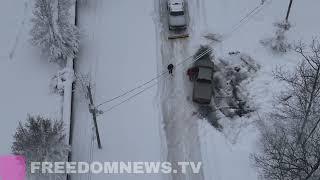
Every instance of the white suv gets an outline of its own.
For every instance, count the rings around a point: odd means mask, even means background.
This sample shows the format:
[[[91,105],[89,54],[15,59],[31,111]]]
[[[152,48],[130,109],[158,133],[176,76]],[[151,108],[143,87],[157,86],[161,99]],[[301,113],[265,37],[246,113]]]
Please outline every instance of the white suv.
[[[169,30],[185,30],[187,27],[187,21],[185,13],[185,4],[183,0],[168,0],[168,7],[167,5],[169,16],[168,20],[169,26]]]

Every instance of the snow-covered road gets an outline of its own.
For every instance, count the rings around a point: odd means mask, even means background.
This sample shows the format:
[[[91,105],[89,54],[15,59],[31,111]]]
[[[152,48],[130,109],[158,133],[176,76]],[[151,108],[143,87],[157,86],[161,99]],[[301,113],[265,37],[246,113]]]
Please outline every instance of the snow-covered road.
[[[257,151],[256,142],[260,134],[253,123],[273,110],[274,98],[283,88],[279,82],[273,79],[272,72],[278,65],[289,69],[295,66],[301,58],[291,51],[283,55],[273,54],[260,44],[259,40],[274,36],[274,23],[284,19],[289,0],[270,0],[271,5],[266,6],[227,39],[214,47],[215,58],[226,58],[229,51],[239,51],[250,55],[262,68],[246,86],[252,105],[258,111],[250,116],[230,119],[222,117],[221,122],[225,127],[221,133],[193,114],[197,110],[191,101],[192,85],[187,79],[186,70],[190,64],[185,63],[175,69],[174,76],[161,79],[158,85],[108,112],[98,116],[98,123],[103,149],[98,149],[93,128],[92,117],[88,110],[88,105],[82,94],[76,91],[74,96],[72,161],[126,161],[170,161],[174,163],[178,161],[200,161],[204,164],[199,174],[174,174],[166,176],[159,174],[81,174],[72,176],[72,180],[132,180],[170,180],[232,180],[237,179],[254,180],[259,179],[256,170],[251,166],[250,153]],[[98,104],[148,81],[164,71],[169,63],[176,64],[191,56],[203,41],[201,36],[206,32],[223,34],[229,32],[247,13],[260,4],[262,0],[188,0],[188,8],[190,19],[190,37],[186,39],[167,40],[167,23],[166,0],[80,0],[78,21],[81,31],[81,46],[75,69],[79,76],[88,74],[92,78],[94,101]],[[24,121],[28,113],[45,115],[59,120],[61,113],[61,96],[50,94],[49,83],[59,68],[56,64],[49,63],[46,56],[40,53],[40,49],[31,45],[29,32],[32,26],[31,20],[34,0],[2,0],[0,8],[0,20],[3,24],[0,35],[0,80],[1,84],[0,97],[0,112],[3,124],[0,128],[0,155],[11,153],[12,138],[19,121]],[[288,41],[295,42],[301,40],[307,43],[314,37],[319,37],[319,0],[310,0],[306,1],[294,1],[289,20],[293,26],[287,34]],[[104,111],[129,97],[132,93],[99,107]]]
[[[79,25],[82,31],[82,42],[79,57],[76,61],[76,72],[84,74],[88,73],[92,78],[94,85],[94,101],[98,104],[106,100],[114,97],[138,85],[151,79],[156,76],[156,54],[155,31],[153,20],[153,2],[149,0],[134,1],[130,0],[94,0],[80,5],[79,9]],[[73,155],[73,160],[78,161],[125,161],[123,162],[132,161],[160,161],[161,157],[161,145],[158,101],[156,96],[157,88],[155,87],[137,97],[102,115],[98,116],[98,123],[103,149],[98,149],[96,140],[93,136],[92,125],[92,118],[88,111],[87,105],[81,95],[77,94],[75,98]],[[142,175],[132,174],[101,174],[97,175],[83,175],[73,176],[76,180],[87,179],[101,180],[107,179],[118,180],[131,179],[160,179],[160,174],[146,174]],[[129,96],[126,96],[113,102],[100,106],[101,110],[105,110]]]
[[[192,87],[186,75],[186,70],[190,65],[192,60],[178,66],[175,68],[173,77],[167,78],[160,82],[159,88],[159,92],[164,129],[163,128],[166,139],[167,148],[166,149],[166,160],[171,162],[174,164],[180,161],[185,161],[202,162],[200,143],[198,133],[198,126],[199,122],[197,117],[192,115],[195,109],[191,102],[191,91]],[[157,26],[158,64],[158,73],[162,72],[170,63],[174,64],[178,64],[186,58],[190,56],[195,52],[195,48],[199,47],[199,39],[201,32],[199,27],[202,27],[203,17],[202,17],[201,0],[190,1],[186,1],[190,18],[189,29],[190,37],[185,39],[168,40],[167,5],[167,0],[155,0],[155,11],[159,13],[159,18],[154,20]],[[176,180],[196,179],[200,180],[204,179],[202,168],[199,174],[192,173],[190,169],[189,169],[186,174],[176,173],[178,174],[172,174],[171,179]],[[177,166],[173,166],[174,170],[178,168]]]
[[[103,149],[98,151],[93,134],[91,116],[81,96],[76,96],[74,117],[75,121],[74,132],[73,160],[98,161],[127,161],[132,160],[143,161],[158,160],[175,162],[180,161],[202,161],[203,167],[199,174],[193,174],[189,171],[185,174],[173,174],[167,177],[144,175],[101,175],[93,176],[89,175],[75,176],[75,179],[103,179],[107,177],[113,179],[169,179],[176,180],[195,179],[199,180],[210,179],[226,180],[233,179],[257,179],[257,173],[251,166],[249,155],[256,150],[255,143],[258,136],[257,130],[252,123],[257,117],[237,119],[231,122],[227,121],[226,130],[222,133],[218,132],[207,123],[192,115],[196,110],[191,101],[191,93],[192,87],[185,74],[189,62],[176,69],[173,77],[165,78],[159,82],[157,95],[155,89],[146,92],[136,98],[109,112],[98,117]],[[80,26],[83,31],[82,46],[76,68],[78,72],[89,73],[94,81],[95,85],[95,99],[97,103],[113,97],[155,77],[166,69],[167,65],[171,63],[175,64],[192,55],[201,43],[203,32],[208,32],[224,34],[230,31],[235,24],[253,8],[258,5],[261,1],[247,0],[244,4],[234,0],[196,0],[188,2],[190,18],[190,38],[171,41],[167,40],[167,17],[165,0],[144,1],[137,3],[129,0],[113,1],[94,0],[80,7]],[[264,114],[271,110],[273,94],[277,93],[280,87],[270,74],[276,65],[294,65],[296,56],[291,55],[280,57],[271,55],[259,44],[259,40],[267,35],[271,36],[273,31],[272,23],[282,18],[284,9],[287,3],[278,1],[275,6],[268,7],[255,16],[229,39],[215,47],[215,57],[223,57],[230,51],[237,50],[248,53],[263,67],[254,82],[248,84],[251,98],[255,100],[260,113]],[[292,17],[297,23],[298,30],[309,33],[315,33],[316,27],[312,31],[304,26],[314,27],[310,24],[302,23],[301,12],[297,11]],[[296,40],[297,32],[290,32],[290,38]],[[244,127],[242,122],[249,124]],[[107,105],[106,109],[112,105]]]

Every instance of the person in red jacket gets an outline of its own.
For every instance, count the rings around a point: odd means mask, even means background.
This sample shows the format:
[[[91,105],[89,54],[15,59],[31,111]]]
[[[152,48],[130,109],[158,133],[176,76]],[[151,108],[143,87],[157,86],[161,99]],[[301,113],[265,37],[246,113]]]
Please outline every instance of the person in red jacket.
[[[197,74],[199,70],[197,67],[191,67],[193,68],[189,68],[187,71],[187,75],[189,76],[189,80],[192,81],[193,81]]]

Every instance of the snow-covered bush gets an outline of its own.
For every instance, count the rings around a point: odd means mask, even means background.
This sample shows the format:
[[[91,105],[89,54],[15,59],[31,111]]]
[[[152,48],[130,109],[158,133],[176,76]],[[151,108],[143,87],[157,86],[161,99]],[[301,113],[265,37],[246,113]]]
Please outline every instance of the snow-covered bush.
[[[51,79],[50,88],[52,93],[54,93],[62,95],[64,94],[64,88],[66,83],[70,83],[66,81],[71,81],[73,82],[75,78],[74,79],[74,74],[73,70],[72,70],[68,68],[65,68],[57,72],[57,74]]]
[[[101,110],[97,109],[97,106],[99,106],[104,105],[102,104],[98,104],[98,105],[91,104],[89,96],[89,88],[92,94],[95,90],[95,85],[90,75],[86,74],[77,74],[76,76],[75,87],[75,92],[80,95],[79,96],[83,97],[81,99],[85,101],[88,105],[89,109],[89,113],[90,111],[92,113],[94,110],[97,116],[102,114],[105,113]]]
[[[276,28],[275,35],[274,37],[265,39],[260,41],[262,45],[271,49],[271,51],[278,54],[279,53],[286,53],[289,49],[290,51],[291,46],[288,42],[286,38],[285,33],[289,30],[291,26],[289,22],[285,21],[284,22],[276,23],[274,25]]]
[[[79,74],[75,74],[76,79],[75,80],[75,93],[76,93],[83,98],[80,98],[84,100],[89,104],[90,104],[88,94],[88,87],[91,88],[91,91],[94,92],[95,86],[95,85],[90,75],[91,74],[85,74],[77,73]]]
[[[67,161],[68,153],[70,148],[66,140],[66,136],[64,130],[64,125],[62,121],[56,121],[40,116],[31,116],[29,115],[27,119],[25,125],[20,123],[14,136],[14,141],[12,147],[12,152],[17,155],[21,155],[26,158],[27,164],[28,172],[30,172],[30,162],[45,162],[43,161],[52,162],[56,162]],[[40,177],[48,175],[38,173],[36,175],[27,174],[31,176],[31,177],[36,176],[40,176]],[[65,176],[62,174],[58,175],[50,174],[58,179]]]
[[[246,82],[252,78],[260,68],[260,67],[251,56],[246,54],[237,51],[233,52],[230,52],[228,56],[224,58],[215,59],[215,65],[213,79],[213,83],[214,97],[213,106],[200,106],[197,112],[199,118],[205,119],[214,127],[221,132],[224,128],[219,121],[223,118],[230,119],[243,117],[244,118],[250,115],[250,113],[254,111],[253,107],[250,106],[249,95],[248,91],[246,89]],[[193,57],[196,57],[210,48],[206,46],[202,46]],[[210,52],[206,56],[211,58],[212,56]]]
[[[260,67],[250,56],[243,53],[237,52],[231,52],[228,57],[218,59],[215,64],[214,82],[215,100],[217,107],[225,116],[230,117],[238,116],[240,117],[245,115],[253,111],[248,102],[248,94],[244,85],[243,82],[254,75],[260,68]]]
[[[65,60],[68,58],[74,58],[76,53],[78,52],[79,44],[79,32],[78,28],[74,25],[70,19],[71,16],[69,12],[71,7],[75,1],[72,0],[35,0],[35,4],[33,12],[34,16],[32,19],[33,27],[30,33],[32,37],[31,40],[32,44],[40,47],[45,53],[49,55],[49,59],[52,61],[58,61]]]
[[[210,124],[215,128],[220,131],[222,131],[223,127],[222,126],[219,122],[219,118],[217,117],[216,112],[217,110],[212,107],[208,106],[200,106],[198,112],[200,118],[202,119],[206,119],[209,123]]]

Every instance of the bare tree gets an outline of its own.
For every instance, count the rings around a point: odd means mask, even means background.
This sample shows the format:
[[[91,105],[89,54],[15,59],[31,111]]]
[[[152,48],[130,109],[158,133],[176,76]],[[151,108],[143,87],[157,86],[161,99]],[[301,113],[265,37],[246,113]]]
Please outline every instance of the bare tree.
[[[294,72],[286,72],[278,68],[275,77],[287,84],[287,90],[280,95],[278,101],[278,105],[275,111],[267,118],[272,125],[266,125],[262,128],[261,145],[261,153],[255,154],[253,156],[255,163],[264,179],[291,180],[312,180],[320,178],[320,133],[319,129],[320,115],[320,44],[315,38],[308,48],[301,42],[293,49],[303,57],[303,61],[299,64]]]

